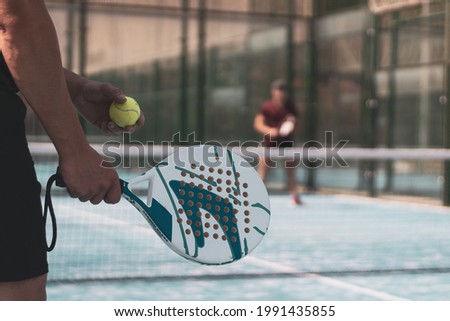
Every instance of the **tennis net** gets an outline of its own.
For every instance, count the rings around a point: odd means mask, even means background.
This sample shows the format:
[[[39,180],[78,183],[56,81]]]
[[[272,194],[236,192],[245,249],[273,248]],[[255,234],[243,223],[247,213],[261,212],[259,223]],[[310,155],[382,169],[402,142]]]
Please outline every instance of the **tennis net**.
[[[58,225],[58,238],[55,250],[49,254],[50,271],[49,282],[75,282],[105,280],[149,279],[163,281],[186,279],[272,278],[277,277],[308,277],[312,274],[331,276],[368,275],[387,273],[450,273],[450,209],[439,205],[443,193],[444,163],[450,160],[450,151],[441,149],[398,150],[345,148],[337,152],[332,150],[273,149],[249,148],[232,148],[246,157],[256,166],[259,157],[263,155],[272,159],[274,165],[266,181],[270,191],[272,216],[270,229],[262,244],[250,256],[238,262],[223,266],[204,266],[189,262],[173,253],[150,228],[133,206],[124,201],[115,205],[82,203],[69,197],[63,189],[53,191],[53,201]],[[177,148],[168,146],[122,147],[107,148],[95,144],[96,149],[110,159],[119,157],[122,163],[117,168],[120,176],[126,180],[148,170],[153,165]],[[50,144],[32,143],[30,147],[40,182],[43,186],[56,169],[59,160],[54,149]],[[312,174],[316,193],[302,193],[304,205],[297,207],[290,206],[287,193],[278,193],[285,190],[284,164],[294,161],[297,180],[301,192]],[[413,200],[427,200],[430,205],[386,200],[387,196],[409,196]],[[368,193],[373,190],[380,198],[339,195]],[[48,227],[48,240],[52,229]]]

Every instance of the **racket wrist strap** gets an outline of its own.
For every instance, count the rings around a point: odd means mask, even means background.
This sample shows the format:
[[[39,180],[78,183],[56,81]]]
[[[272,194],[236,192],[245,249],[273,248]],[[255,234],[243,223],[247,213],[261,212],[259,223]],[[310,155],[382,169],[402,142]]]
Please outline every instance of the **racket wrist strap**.
[[[52,229],[52,238],[49,246],[47,243],[47,251],[49,252],[53,250],[56,244],[57,236],[57,227],[56,216],[55,214],[51,196],[51,189],[54,182],[58,185],[58,177],[61,177],[58,171],[57,173],[53,175],[47,180],[46,190],[44,208],[44,212],[43,216],[45,227],[47,222],[48,214],[50,214],[51,223]]]

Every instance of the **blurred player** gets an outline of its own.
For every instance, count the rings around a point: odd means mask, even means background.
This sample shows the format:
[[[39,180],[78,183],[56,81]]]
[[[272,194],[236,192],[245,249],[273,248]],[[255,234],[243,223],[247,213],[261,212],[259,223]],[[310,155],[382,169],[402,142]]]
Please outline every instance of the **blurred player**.
[[[276,147],[281,148],[294,147],[293,134],[297,121],[297,113],[293,104],[287,100],[287,85],[285,81],[281,79],[274,81],[271,85],[271,99],[263,103],[259,112],[256,116],[254,122],[254,127],[259,133],[264,134],[263,147]],[[298,195],[295,176],[295,161],[285,161],[286,168],[288,187],[290,193],[292,204],[299,205],[302,203]],[[261,157],[259,165],[259,171],[260,177],[265,181],[268,169],[270,165],[270,159],[265,157]]]

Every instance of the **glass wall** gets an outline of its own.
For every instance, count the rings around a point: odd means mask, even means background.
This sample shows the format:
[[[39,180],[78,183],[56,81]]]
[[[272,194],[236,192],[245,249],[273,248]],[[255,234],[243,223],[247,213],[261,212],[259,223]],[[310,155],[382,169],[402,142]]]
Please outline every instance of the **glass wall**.
[[[319,138],[325,131],[332,131],[336,140],[349,140],[349,145],[360,146],[362,142],[361,127],[362,122],[361,105],[363,90],[363,72],[364,64],[363,55],[364,41],[363,32],[367,26],[368,16],[367,10],[360,8],[359,9],[330,14],[316,20],[317,65],[318,117],[318,132]]]
[[[203,141],[214,140],[226,143],[235,140],[262,140],[253,128],[253,119],[263,101],[269,98],[271,81],[278,78],[288,79],[292,85],[292,92],[299,109],[303,108],[304,74],[304,44],[307,39],[307,19],[311,10],[310,0],[222,1],[215,0],[139,1],[135,0],[85,1],[54,0],[47,3],[57,28],[65,65],[93,79],[110,82],[138,100],[146,115],[146,126],[133,134],[133,140],[161,142],[170,140],[181,131],[183,137],[191,133]],[[100,142],[108,139],[89,124],[84,124],[91,141]],[[31,113],[28,123],[29,136],[44,134]],[[302,133],[300,128],[296,136],[301,139]]]
[[[364,146],[365,101],[367,89],[364,78],[369,70],[367,54],[375,55],[373,77],[376,98],[379,103],[375,121],[376,146],[399,147],[441,147],[443,142],[443,111],[441,97],[444,93],[444,22],[443,1],[432,1],[430,5],[415,7],[374,16],[369,11],[366,1],[249,0],[241,1],[183,0],[117,0],[101,1],[53,0],[47,2],[57,29],[64,63],[67,67],[92,78],[112,83],[139,100],[147,116],[147,125],[134,135],[137,140],[152,140],[157,143],[171,138],[181,130],[184,135],[194,132],[203,140],[231,141],[260,139],[252,127],[252,121],[262,102],[269,97],[269,83],[278,77],[290,80],[292,95],[302,118],[302,124],[295,135],[299,144],[312,137],[320,140],[326,131],[332,131],[336,139],[349,140],[351,145]],[[27,120],[28,135],[36,137],[46,136],[31,112]],[[100,132],[86,123],[87,132],[93,140],[98,140]],[[367,34],[371,27],[374,32],[370,38]],[[366,50],[373,45],[372,53]],[[315,5],[316,15],[312,16]]]
[[[445,18],[442,6],[434,5],[436,6],[411,9],[401,12],[389,13],[379,17],[380,23],[378,44],[379,48],[378,71],[376,75],[378,91],[378,96],[381,102],[380,131],[380,144],[392,147],[441,147],[443,143],[443,108],[440,98],[444,93],[444,28]]]
[[[260,141],[262,137],[253,130],[253,120],[261,105],[270,95],[270,83],[279,77],[289,80],[291,94],[301,117],[301,125],[295,134],[298,147],[312,139],[325,143],[325,133],[332,132],[334,143],[343,140],[353,147],[426,147],[438,148],[443,146],[444,134],[445,75],[444,54],[445,17],[443,0],[433,0],[424,5],[373,15],[365,0],[149,0],[47,0],[48,6],[57,29],[63,60],[66,66],[91,78],[112,83],[139,101],[146,115],[146,126],[131,136],[135,141],[160,143],[166,141],[193,139],[226,143],[233,141]],[[350,182],[344,183],[357,189],[368,184],[376,185],[378,191],[396,191],[395,181],[408,177],[403,186],[416,186],[409,193],[425,193],[417,182],[429,179],[429,186],[433,185],[433,195],[440,193],[439,185],[442,180],[442,164],[397,162],[386,162],[382,164],[358,164]],[[299,180],[312,188],[330,185],[330,171],[314,172],[299,168]],[[41,127],[30,111],[27,121],[28,135],[36,140],[47,139]],[[92,143],[110,139],[88,124],[84,125]],[[368,180],[376,169],[380,175],[376,182]],[[338,186],[343,179],[335,179],[331,185]]]

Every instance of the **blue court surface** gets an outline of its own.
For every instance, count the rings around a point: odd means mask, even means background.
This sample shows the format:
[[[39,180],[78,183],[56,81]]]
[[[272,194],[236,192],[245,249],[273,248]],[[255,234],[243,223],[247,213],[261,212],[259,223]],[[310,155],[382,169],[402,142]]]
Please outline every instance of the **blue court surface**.
[[[269,231],[260,246],[249,256],[238,262],[222,266],[204,266],[189,262],[173,253],[155,234],[131,205],[124,200],[117,205],[101,205],[95,206],[64,197],[55,197],[54,201],[58,222],[58,242],[54,251],[49,254],[50,266],[48,300],[270,300],[450,300],[450,209],[444,207],[345,195],[303,195],[304,206],[295,207],[290,204],[288,196],[273,194],[271,198],[272,217]]]

